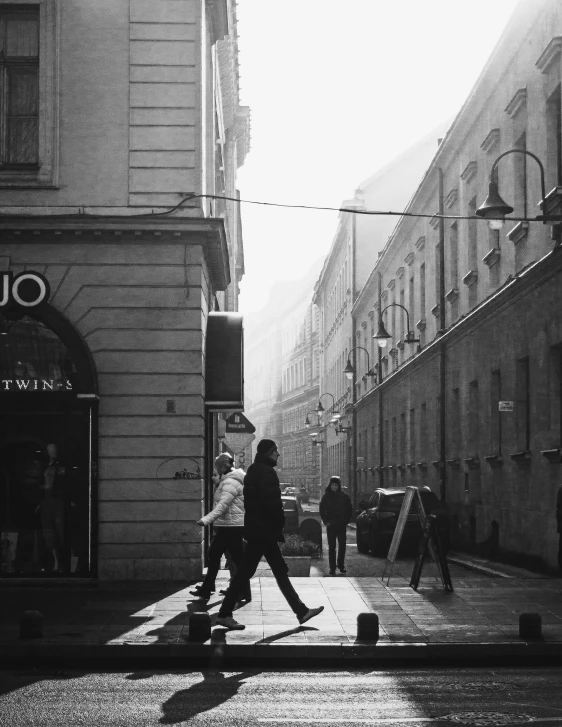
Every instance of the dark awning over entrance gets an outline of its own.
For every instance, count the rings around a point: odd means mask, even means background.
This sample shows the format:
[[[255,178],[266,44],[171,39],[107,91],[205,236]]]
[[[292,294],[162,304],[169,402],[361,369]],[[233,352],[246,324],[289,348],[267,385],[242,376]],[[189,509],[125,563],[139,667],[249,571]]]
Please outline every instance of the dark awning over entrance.
[[[243,410],[243,317],[237,313],[213,312],[208,315],[206,342],[206,370],[205,375],[206,397],[206,405],[210,408],[223,411],[228,410]]]

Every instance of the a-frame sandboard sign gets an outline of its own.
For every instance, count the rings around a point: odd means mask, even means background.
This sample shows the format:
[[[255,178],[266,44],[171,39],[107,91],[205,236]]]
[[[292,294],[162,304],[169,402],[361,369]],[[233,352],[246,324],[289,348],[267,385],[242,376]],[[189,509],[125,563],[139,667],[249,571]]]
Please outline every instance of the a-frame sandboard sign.
[[[447,564],[441,544],[435,530],[431,525],[434,521],[427,517],[425,511],[419,491],[416,487],[407,486],[404,498],[392,540],[389,549],[385,566],[382,577],[383,582],[386,576],[389,582],[402,538],[408,517],[411,517],[410,511],[415,498],[418,511],[411,514],[418,516],[423,530],[419,553],[415,565],[410,586],[417,588],[425,555],[428,549],[438,566],[443,586],[452,591],[452,585]],[[415,587],[413,586],[415,573],[417,578]],[[388,576],[385,575],[389,564],[390,568]],[[423,543],[423,556],[421,555]]]

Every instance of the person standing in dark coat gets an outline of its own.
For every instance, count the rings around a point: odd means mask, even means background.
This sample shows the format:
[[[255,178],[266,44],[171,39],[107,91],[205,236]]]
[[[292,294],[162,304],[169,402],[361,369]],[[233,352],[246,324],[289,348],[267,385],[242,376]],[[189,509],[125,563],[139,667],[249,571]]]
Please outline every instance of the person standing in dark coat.
[[[333,577],[336,573],[336,563],[341,573],[346,573],[345,563],[346,541],[346,528],[352,517],[352,505],[349,496],[341,490],[341,479],[337,476],[332,476],[321,500],[319,510],[322,521],[326,525],[329,555],[329,575]],[[336,540],[338,545],[337,560],[336,559]]]
[[[289,579],[287,566],[280,551],[279,542],[284,542],[283,531],[285,520],[278,477],[275,470],[279,454],[275,442],[265,438],[259,442],[254,463],[248,468],[244,481],[244,535],[247,545],[238,570],[227,590],[226,594],[217,616],[217,624],[232,629],[245,629],[244,625],[235,621],[232,614],[243,584],[248,582],[256,572],[260,559],[264,556],[270,567],[280,589],[301,625],[320,613],[323,607],[309,609],[300,599]]]
[[[562,484],[558,489],[558,493],[556,497],[556,532],[561,534],[558,540],[558,566],[562,572]]]

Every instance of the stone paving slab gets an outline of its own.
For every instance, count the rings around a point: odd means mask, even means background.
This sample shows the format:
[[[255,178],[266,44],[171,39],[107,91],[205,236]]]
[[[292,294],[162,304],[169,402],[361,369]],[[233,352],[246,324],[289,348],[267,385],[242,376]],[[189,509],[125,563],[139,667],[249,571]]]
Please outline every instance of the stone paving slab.
[[[298,594],[310,606],[324,605],[324,613],[300,627],[273,580],[263,576],[252,580],[253,601],[235,612],[236,619],[247,626],[244,631],[227,632],[214,624],[222,597],[215,593],[207,604],[189,595],[190,588],[167,582],[160,584],[100,584],[87,588],[2,588],[0,592],[0,667],[18,658],[43,659],[57,658],[127,660],[131,655],[162,659],[247,659],[268,662],[273,659],[352,661],[362,658],[389,659],[485,658],[489,654],[506,658],[544,655],[562,658],[562,579],[485,578],[455,581],[453,593],[445,591],[436,579],[425,579],[416,592],[410,588],[408,578],[394,577],[388,582],[379,578],[333,577],[292,578]],[[25,609],[38,609],[44,616],[43,638],[28,640],[19,639],[19,616]],[[211,616],[212,638],[201,644],[189,640],[189,614],[205,609]],[[542,640],[526,641],[519,637],[519,614],[530,610],[542,615]],[[357,614],[370,612],[379,615],[379,641],[372,642],[357,641]],[[224,577],[217,582],[217,591],[227,583]]]

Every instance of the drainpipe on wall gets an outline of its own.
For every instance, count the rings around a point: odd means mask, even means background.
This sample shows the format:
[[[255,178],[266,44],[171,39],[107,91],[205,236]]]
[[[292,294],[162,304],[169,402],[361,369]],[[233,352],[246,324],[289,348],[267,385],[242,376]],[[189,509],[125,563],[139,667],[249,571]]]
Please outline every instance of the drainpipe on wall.
[[[383,404],[383,396],[382,383],[383,379],[382,356],[382,350],[377,341],[378,357],[378,376],[379,384],[378,388],[379,430],[379,478],[380,488],[384,487],[384,438],[383,423],[384,419]],[[382,309],[382,275],[379,271],[378,276],[378,292],[379,316]]]
[[[447,476],[446,465],[446,349],[445,342],[440,342],[439,361],[440,399],[440,477],[440,498],[444,503],[446,500],[446,480]],[[444,206],[444,193],[443,170],[438,166],[438,188],[440,221],[439,226],[439,242],[440,246],[439,267],[439,335],[444,334],[446,327],[445,292],[445,233]]]
[[[352,502],[354,512],[357,507],[357,414],[356,410],[357,394],[357,352],[353,350],[353,365],[355,371],[352,382],[352,461],[351,465],[352,485]],[[356,292],[356,215],[352,213],[352,288],[351,292],[352,298],[351,305],[352,309],[355,302]],[[355,346],[356,322],[352,312],[351,321],[351,326],[352,336],[350,349]]]

